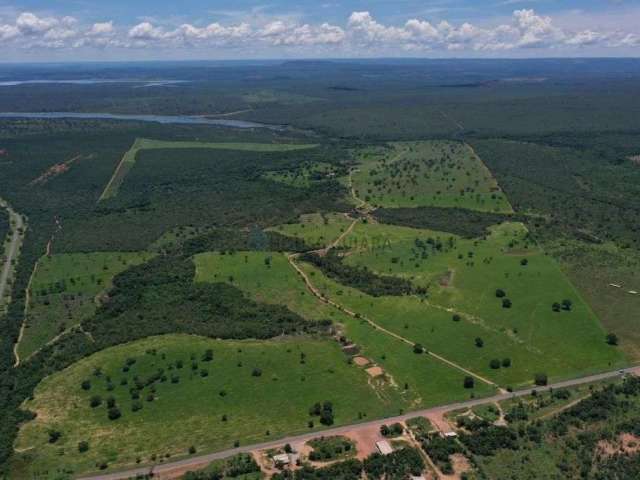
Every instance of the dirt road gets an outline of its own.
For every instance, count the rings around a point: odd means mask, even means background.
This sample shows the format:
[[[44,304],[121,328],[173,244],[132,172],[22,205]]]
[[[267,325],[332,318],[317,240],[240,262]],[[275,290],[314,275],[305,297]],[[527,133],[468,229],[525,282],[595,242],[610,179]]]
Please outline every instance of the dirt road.
[[[4,253],[5,257],[5,261],[2,270],[0,273],[0,302],[3,302],[6,294],[9,281],[13,268],[14,261],[17,259],[22,241],[22,232],[25,226],[23,218],[10,207],[8,203],[1,199],[0,200],[0,207],[6,209],[10,216],[10,220],[13,225],[10,242],[6,248]]]
[[[531,393],[531,388],[510,393],[503,393],[490,397],[454,403],[422,410],[416,411],[399,416],[382,419],[294,436],[287,437],[269,442],[244,446],[223,451],[154,466],[140,467],[135,469],[92,476],[77,477],[83,480],[124,480],[140,475],[167,473],[177,469],[183,470],[191,465],[195,468],[211,462],[229,457],[239,453],[245,453],[279,447],[287,443],[293,444],[307,441],[322,435],[326,436],[341,435],[362,428],[378,427],[386,423],[402,422],[417,416],[425,416],[460,409],[466,409],[483,404],[491,403],[528,395]],[[537,392],[543,392],[552,388],[558,389],[620,377],[627,374],[640,375],[640,367],[631,367],[625,369],[608,372],[556,383],[545,387],[536,387]]]

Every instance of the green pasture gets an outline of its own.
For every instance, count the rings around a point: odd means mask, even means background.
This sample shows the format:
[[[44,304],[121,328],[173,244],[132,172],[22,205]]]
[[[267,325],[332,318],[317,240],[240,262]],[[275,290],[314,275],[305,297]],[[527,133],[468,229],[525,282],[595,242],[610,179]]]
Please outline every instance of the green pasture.
[[[377,305],[388,305],[389,315],[397,308],[395,316],[400,316],[404,307],[418,317],[420,309],[430,309],[431,315],[448,321],[449,328],[460,323],[466,324],[485,341],[488,334],[501,336],[503,354],[493,358],[502,359],[511,347],[519,346],[520,354],[527,352],[525,377],[515,374],[521,367],[514,363],[507,376],[503,370],[487,372],[496,378],[511,382],[525,382],[534,369],[561,377],[614,368],[625,363],[623,353],[605,343],[605,332],[598,319],[560,269],[557,263],[534,244],[522,224],[506,223],[492,228],[491,233],[484,238],[469,240],[443,233],[377,224],[359,224],[343,242],[353,252],[345,258],[346,264],[366,266],[380,274],[401,276],[410,279],[417,285],[428,288],[429,296],[421,301],[414,298],[393,298],[371,300]],[[571,311],[553,311],[553,303],[571,300]],[[489,359],[483,357],[470,363],[470,368],[488,368]],[[503,307],[503,299],[495,295],[499,288],[511,302],[511,308]],[[459,334],[452,333],[448,347],[460,340]],[[460,322],[450,320],[456,313]],[[482,352],[489,352],[486,342]],[[370,315],[377,315],[373,307]]]
[[[466,208],[476,210],[507,213],[513,212],[510,204],[491,173],[480,159],[468,145],[449,141],[426,141],[422,142],[403,142],[389,144],[390,148],[365,148],[355,154],[360,166],[351,174],[356,195],[371,205],[378,207],[410,207],[425,206]]]
[[[186,456],[191,445],[200,453],[231,448],[236,441],[243,445],[309,431],[308,421],[314,421],[314,431],[322,428],[318,418],[310,416],[309,409],[315,402],[332,401],[336,425],[356,422],[365,417],[375,418],[397,412],[367,384],[367,373],[349,362],[334,340],[284,339],[269,341],[223,341],[183,335],[167,335],[107,349],[45,379],[36,389],[33,400],[26,401],[25,408],[38,413],[38,417],[22,426],[15,448],[20,452],[21,478],[28,478],[39,473],[70,469],[77,473],[95,470],[97,465],[105,463],[111,468],[133,467],[139,459],[141,463],[152,463],[154,459]],[[107,398],[112,396],[122,416],[115,420],[108,419]],[[139,400],[132,400],[131,390],[137,379],[140,383]],[[48,442],[51,430],[61,432],[60,439],[54,443]],[[102,404],[94,408],[89,405],[92,396],[101,396]],[[87,441],[90,449],[82,454],[77,450],[80,441]],[[86,379],[91,387],[87,391],[81,387]],[[212,360],[206,361],[206,350],[211,350]],[[136,402],[141,407],[137,412],[131,409]]]
[[[341,213],[334,213],[326,214],[315,213],[309,214],[301,215],[299,222],[279,225],[270,229],[285,235],[302,239],[309,245],[318,248],[327,246],[340,237],[349,227],[354,221]]]
[[[114,276],[132,266],[143,263],[151,258],[152,254],[145,252],[95,252],[91,253],[57,254],[50,256],[43,256],[39,261],[30,285],[31,296],[27,311],[26,322],[23,335],[18,346],[18,353],[21,359],[25,359],[59,334],[93,315],[99,303],[98,295],[109,288]]]
[[[362,355],[383,368],[389,378],[389,382],[377,385],[378,394],[393,401],[399,408],[416,409],[468,398],[471,394],[488,395],[494,390],[489,386],[477,383],[473,391],[465,390],[462,385],[465,374],[427,356],[414,354],[410,345],[376,329],[361,319],[357,319],[343,313],[334,307],[321,302],[307,290],[303,282],[283,254],[260,252],[238,252],[232,255],[211,252],[195,256],[196,281],[227,281],[259,300],[271,303],[282,304],[303,317],[316,320],[330,319],[339,326],[341,333],[350,341],[357,345]],[[313,272],[312,281],[317,281]],[[340,297],[335,297],[336,301],[341,302]],[[265,259],[270,259],[267,266]],[[306,269],[306,264],[300,264]]]

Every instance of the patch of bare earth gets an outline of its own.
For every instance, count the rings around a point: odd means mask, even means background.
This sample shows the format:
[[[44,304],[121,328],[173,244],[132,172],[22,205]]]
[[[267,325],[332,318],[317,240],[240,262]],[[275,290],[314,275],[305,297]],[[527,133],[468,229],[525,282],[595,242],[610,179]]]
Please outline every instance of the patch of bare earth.
[[[453,431],[453,430],[450,424],[446,419],[444,415],[446,412],[443,410],[437,410],[429,413],[425,416],[440,432],[445,433]]]
[[[640,452],[640,437],[627,433],[621,433],[615,441],[599,441],[596,448],[599,452],[605,456],[609,457],[618,454],[628,454]]]
[[[366,358],[361,356],[357,356],[353,358],[353,362],[358,366],[363,367],[370,364],[371,362]]]
[[[361,427],[356,428],[343,434],[342,435],[350,439],[356,444],[357,458],[363,460],[370,455],[377,452],[376,442],[383,440],[384,438],[380,433],[380,427],[376,425],[371,426]]]
[[[53,165],[30,183],[31,186],[36,185],[43,185],[53,178],[64,173],[68,171],[73,163],[82,159],[89,159],[93,157],[93,155],[84,156],[82,155],[78,155],[65,162]]]
[[[384,374],[384,370],[380,367],[378,366],[374,366],[366,369],[367,374],[374,378],[383,376]]]

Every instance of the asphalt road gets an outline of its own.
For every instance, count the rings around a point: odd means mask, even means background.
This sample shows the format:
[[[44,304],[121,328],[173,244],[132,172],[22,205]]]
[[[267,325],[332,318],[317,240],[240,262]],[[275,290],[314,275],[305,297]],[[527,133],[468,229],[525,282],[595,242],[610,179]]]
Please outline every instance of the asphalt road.
[[[21,239],[19,230],[24,227],[24,222],[22,216],[13,211],[6,203],[0,201],[0,206],[4,207],[9,213],[10,219],[15,222],[10,243],[8,247],[5,251],[6,260],[0,274],[0,299],[4,299],[4,297],[12,269],[12,263],[17,257]]]
[[[398,416],[349,425],[300,435],[287,437],[268,442],[244,446],[214,453],[162,464],[137,468],[125,471],[79,477],[83,480],[124,480],[140,475],[144,475],[152,473],[158,474],[192,466],[196,468],[211,462],[229,457],[239,453],[247,453],[252,451],[273,448],[289,443],[305,442],[321,435],[340,435],[359,428],[366,427],[379,426],[385,423],[404,421],[417,416],[422,416],[432,413],[440,413],[479,405],[529,395],[532,388],[513,392],[461,402],[453,403],[412,412]],[[627,374],[640,375],[640,367],[631,367],[560,382],[543,387],[535,387],[538,392],[575,386],[620,377]]]

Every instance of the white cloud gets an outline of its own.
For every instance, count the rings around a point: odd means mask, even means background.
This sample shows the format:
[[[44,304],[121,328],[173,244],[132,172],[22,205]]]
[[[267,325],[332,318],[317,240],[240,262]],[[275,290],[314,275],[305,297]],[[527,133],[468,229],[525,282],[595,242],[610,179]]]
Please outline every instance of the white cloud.
[[[94,23],[88,32],[88,35],[94,36],[107,35],[113,33],[114,29],[113,23],[114,22],[110,21],[108,22]]]
[[[272,17],[261,15],[231,19],[231,23],[203,23],[162,24],[156,19],[147,19],[133,25],[116,27],[112,21],[85,24],[73,17],[42,16],[31,12],[16,13],[13,21],[0,22],[0,39],[6,48],[18,47],[24,49],[51,48],[170,48],[243,47],[257,52],[259,48],[303,49],[355,54],[397,51],[454,51],[470,52],[511,51],[536,48],[548,50],[561,49],[565,51],[590,47],[628,49],[640,46],[640,35],[632,31],[608,31],[595,25],[590,27],[582,24],[578,31],[558,26],[551,17],[540,15],[531,9],[519,9],[514,11],[510,20],[497,25],[477,25],[469,22],[454,24],[447,21],[433,22],[423,18],[412,18],[400,25],[390,25],[377,20],[369,11],[354,11],[346,20],[343,26],[326,23],[304,23],[295,15]]]
[[[16,26],[20,31],[21,33],[34,35],[46,32],[55,27],[61,22],[54,18],[41,18],[29,12],[24,12],[17,17]]]

